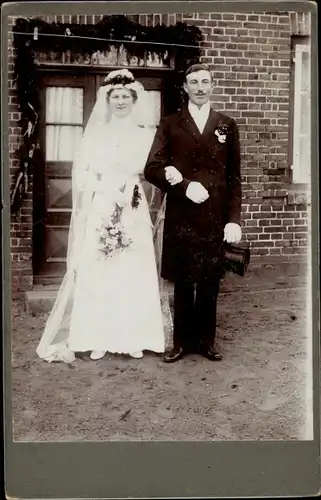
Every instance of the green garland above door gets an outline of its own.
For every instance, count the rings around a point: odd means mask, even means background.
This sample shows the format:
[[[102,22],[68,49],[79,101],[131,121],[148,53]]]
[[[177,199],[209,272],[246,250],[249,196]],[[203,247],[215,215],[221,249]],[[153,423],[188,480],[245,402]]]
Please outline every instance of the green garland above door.
[[[203,38],[201,30],[195,26],[180,22],[170,26],[161,25],[151,26],[144,26],[129,19],[125,15],[106,16],[96,24],[79,24],[49,23],[37,18],[18,18],[13,29],[13,43],[16,51],[15,58],[15,80],[19,105],[22,117],[21,124],[24,140],[17,153],[21,165],[12,190],[11,201],[11,212],[19,217],[24,197],[28,190],[28,182],[29,174],[34,170],[35,158],[39,149],[38,120],[40,104],[36,54],[41,52],[45,53],[50,51],[63,54],[67,52],[84,54],[90,56],[99,51],[103,52],[116,44],[121,44],[126,50],[129,57],[135,57],[140,61],[145,57],[146,51],[156,54],[164,61],[174,61],[174,73],[180,73],[185,70],[187,66],[199,60],[201,50],[200,45]]]

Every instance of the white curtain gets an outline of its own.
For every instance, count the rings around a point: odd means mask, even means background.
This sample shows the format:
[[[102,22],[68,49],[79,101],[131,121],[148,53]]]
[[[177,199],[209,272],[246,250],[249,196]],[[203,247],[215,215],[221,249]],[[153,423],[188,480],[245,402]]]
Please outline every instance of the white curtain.
[[[83,130],[83,103],[84,97],[82,88],[66,87],[48,87],[46,90],[46,161],[73,161],[73,155],[78,146]],[[153,127],[158,126],[161,115],[161,93],[158,91],[148,91],[144,93],[144,104],[139,109],[144,109],[144,123],[148,126]]]
[[[299,158],[299,164],[301,168],[308,169],[310,174],[311,165],[310,164],[310,97],[309,93],[310,81],[309,83],[310,75],[309,66],[310,60],[309,62],[310,57],[308,51],[303,51],[301,54],[302,73],[301,76],[301,104],[300,137],[300,142],[299,149],[300,153]]]
[[[144,92],[143,96],[139,98],[143,101],[139,108],[144,110],[144,124],[154,130],[159,124],[161,116],[161,91],[156,91],[150,90],[145,92]],[[141,176],[141,180],[143,185],[146,197],[149,204],[150,210],[153,212],[158,209],[160,205],[160,201],[159,196],[156,195],[156,188],[144,180],[143,176]],[[152,220],[154,217],[152,214]]]
[[[148,126],[153,128],[158,126],[160,121],[161,113],[161,95],[160,91],[145,91],[142,99],[144,102],[140,105],[140,109],[144,109],[144,123]]]
[[[46,90],[46,161],[72,161],[74,153],[77,150],[83,130],[83,89],[70,87],[48,87]]]

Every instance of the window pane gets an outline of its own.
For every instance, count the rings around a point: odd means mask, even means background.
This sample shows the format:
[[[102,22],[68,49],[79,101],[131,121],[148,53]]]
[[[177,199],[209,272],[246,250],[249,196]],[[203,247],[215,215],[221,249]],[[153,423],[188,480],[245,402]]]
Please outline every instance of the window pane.
[[[301,94],[301,115],[300,132],[303,134],[307,134],[309,133],[310,125],[310,100],[308,94],[304,93],[306,94]]]
[[[63,87],[46,87],[46,123],[66,123],[83,124],[83,88]]]
[[[155,52],[151,53],[152,52],[148,52],[147,56],[147,60],[146,63],[147,67],[164,67],[168,66],[168,64],[164,63],[162,57],[160,56]]]
[[[309,72],[309,57],[310,57],[308,52],[302,52],[302,68],[301,87],[301,91],[304,92],[309,92],[310,81]]]
[[[139,110],[144,113],[144,123],[148,126],[158,126],[160,121],[161,111],[161,95],[160,91],[145,91],[140,99],[139,106]]]
[[[295,48],[294,85],[294,105],[293,128],[294,132],[293,137],[293,182],[306,183],[310,182],[311,163],[310,138],[311,127],[310,120],[311,115],[310,82],[310,54],[308,45],[298,43]]]
[[[311,170],[310,161],[310,145],[309,136],[307,135],[305,136],[301,136],[300,139],[299,159],[299,163],[298,166],[301,173],[303,179],[307,179],[310,174],[310,168]]]
[[[79,142],[82,136],[83,126],[70,126],[48,125],[46,128],[46,161],[73,161],[73,158],[78,147]]]

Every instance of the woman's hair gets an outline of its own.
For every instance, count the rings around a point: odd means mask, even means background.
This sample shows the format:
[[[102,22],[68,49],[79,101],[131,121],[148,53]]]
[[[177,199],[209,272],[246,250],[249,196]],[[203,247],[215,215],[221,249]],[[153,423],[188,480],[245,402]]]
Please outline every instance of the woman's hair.
[[[111,87],[107,93],[107,99],[108,101],[114,89],[122,86],[128,90],[129,90],[133,98],[133,102],[137,102],[137,93],[134,89],[128,88],[125,86],[135,83],[135,79],[133,74],[129,71],[117,73],[113,71],[111,73],[112,77],[107,77],[104,82],[104,86],[107,85]]]
[[[107,76],[105,80],[103,85],[110,85],[114,86],[119,85],[124,85],[124,86],[135,82],[134,76],[128,71],[127,74],[121,74],[119,73],[115,75],[115,72],[111,72],[112,76],[111,77]]]
[[[134,89],[128,88],[127,88],[124,86],[123,88],[131,93],[134,104],[137,101],[138,97],[137,93]],[[115,87],[117,88],[113,88],[109,89],[106,95],[107,96],[107,100],[108,102],[113,91],[118,90],[119,90],[119,87]]]
[[[126,69],[117,70],[110,72],[104,81],[103,86],[109,87],[106,94],[108,102],[113,91],[118,88],[124,88],[130,92],[134,103],[138,100],[138,93],[140,89],[138,82],[136,82],[134,75],[130,71]]]

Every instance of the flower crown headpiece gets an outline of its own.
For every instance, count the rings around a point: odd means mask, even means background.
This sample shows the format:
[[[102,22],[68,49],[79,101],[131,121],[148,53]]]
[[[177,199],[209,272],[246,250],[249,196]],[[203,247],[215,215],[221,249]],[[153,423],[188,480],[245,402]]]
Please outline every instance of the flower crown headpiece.
[[[125,69],[116,70],[109,73],[105,79],[103,85],[105,91],[108,92],[113,89],[120,88],[125,88],[130,90],[134,90],[137,94],[145,89],[140,82],[136,81],[133,75],[129,70]]]

